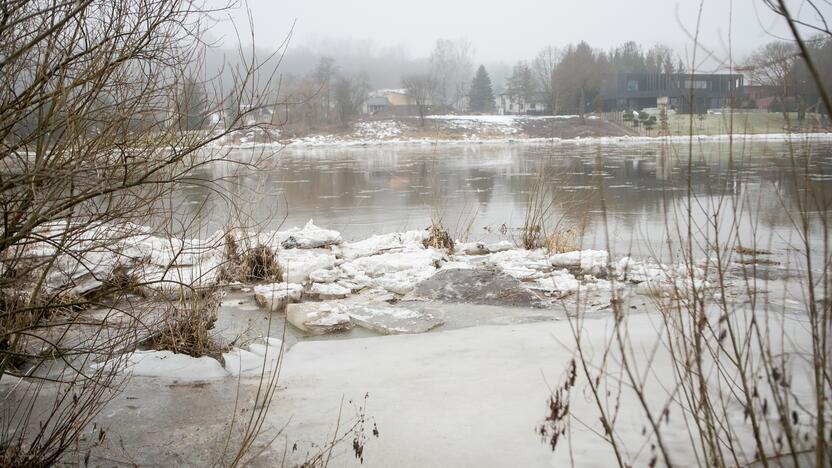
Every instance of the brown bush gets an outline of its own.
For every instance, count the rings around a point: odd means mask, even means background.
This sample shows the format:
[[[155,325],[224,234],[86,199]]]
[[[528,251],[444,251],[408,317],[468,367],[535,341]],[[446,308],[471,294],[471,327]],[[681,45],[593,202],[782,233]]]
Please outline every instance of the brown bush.
[[[151,346],[157,350],[167,350],[196,357],[218,354],[226,350],[211,338],[210,330],[214,328],[221,299],[220,291],[215,291],[209,294],[202,296],[195,295],[177,305],[172,306],[165,316],[162,331],[151,338]]]
[[[273,250],[268,246],[258,246],[243,253],[240,265],[239,277],[241,281],[262,281],[279,282],[283,275],[282,268],[278,262],[277,257]]]
[[[455,244],[452,238],[448,232],[443,226],[439,220],[434,220],[428,230],[429,234],[427,238],[423,240],[423,246],[427,248],[447,249],[449,253],[453,253],[455,246]]]
[[[573,229],[567,229],[554,232],[546,237],[545,243],[545,247],[548,254],[553,254],[569,252],[579,250],[577,242],[577,232]]]

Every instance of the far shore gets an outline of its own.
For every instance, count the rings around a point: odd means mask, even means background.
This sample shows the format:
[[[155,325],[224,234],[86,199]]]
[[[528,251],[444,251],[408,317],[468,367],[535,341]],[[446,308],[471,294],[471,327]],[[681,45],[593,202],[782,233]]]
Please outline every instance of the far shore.
[[[832,130],[805,122],[803,126],[794,126],[781,114],[762,113],[750,114],[737,113],[732,118],[727,114],[711,114],[693,117],[693,134],[690,133],[690,115],[673,115],[667,122],[667,130],[636,128],[624,122],[616,122],[599,115],[574,116],[435,115],[425,117],[424,121],[416,117],[362,120],[347,126],[295,133],[289,129],[264,127],[235,133],[217,141],[216,146],[227,148],[275,147],[286,148],[401,146],[495,144],[527,144],[535,145],[558,144],[648,144],[665,143],[712,142],[736,140],[747,141],[832,140]]]

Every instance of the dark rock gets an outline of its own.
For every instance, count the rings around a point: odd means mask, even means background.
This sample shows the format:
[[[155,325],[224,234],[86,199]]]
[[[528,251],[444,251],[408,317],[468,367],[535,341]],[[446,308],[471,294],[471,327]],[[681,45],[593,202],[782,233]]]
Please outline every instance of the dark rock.
[[[523,286],[520,281],[504,273],[495,270],[481,269],[451,269],[440,271],[430,278],[419,283],[405,298],[409,300],[428,300],[440,302],[527,307],[543,307],[543,302],[537,294]]]
[[[285,249],[295,249],[300,248],[300,244],[298,240],[293,236],[289,236],[288,238],[281,242],[281,247]]]

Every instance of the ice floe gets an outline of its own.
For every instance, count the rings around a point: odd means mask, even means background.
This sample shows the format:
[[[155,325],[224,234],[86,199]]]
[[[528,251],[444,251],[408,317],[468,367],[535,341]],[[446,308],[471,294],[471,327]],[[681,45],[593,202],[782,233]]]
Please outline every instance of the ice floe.
[[[381,304],[352,304],[341,306],[341,310],[348,315],[355,324],[373,331],[384,334],[405,334],[424,333],[444,323],[442,320],[428,313],[401,307],[393,307]]]
[[[299,301],[303,293],[303,286],[299,284],[289,283],[273,283],[269,284],[255,286],[254,293],[256,301],[262,306],[271,311],[282,311],[288,304]]]
[[[277,232],[277,238],[282,248],[287,249],[296,249],[294,248],[308,249],[322,247],[340,243],[341,241],[341,236],[339,232],[320,228],[314,225],[313,220],[309,220],[306,225],[302,228],[295,227],[287,231]]]
[[[121,366],[124,373],[129,373],[135,377],[149,377],[167,379],[172,379],[180,381],[197,381],[221,379],[229,375],[217,360],[206,356],[197,358],[182,354],[177,354],[171,351],[150,351],[136,351],[132,353],[124,360],[118,360],[118,362],[109,361],[93,366]]]
[[[349,329],[352,325],[349,316],[340,310],[339,306],[324,302],[305,302],[307,303],[292,304],[287,307],[287,321],[297,328],[305,332],[315,335],[321,335]]]
[[[608,252],[601,250],[582,250],[552,255],[549,259],[550,263],[555,267],[578,268],[583,272],[589,274],[597,275],[605,273],[608,267],[609,257]]]

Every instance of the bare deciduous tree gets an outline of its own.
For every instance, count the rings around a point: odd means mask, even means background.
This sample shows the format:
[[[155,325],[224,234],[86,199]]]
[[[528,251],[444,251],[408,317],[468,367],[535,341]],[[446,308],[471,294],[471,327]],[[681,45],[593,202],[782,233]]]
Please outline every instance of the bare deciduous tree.
[[[425,114],[428,106],[431,102],[436,91],[438,84],[434,81],[430,75],[424,74],[416,74],[407,76],[402,79],[402,86],[407,89],[409,95],[417,109],[420,119],[421,126],[425,124]]]
[[[435,83],[436,92],[435,99],[435,104],[462,109],[463,105],[462,99],[467,95],[468,89],[473,72],[472,46],[468,40],[457,40],[439,39],[430,57],[430,74]]]
[[[798,49],[794,44],[783,41],[766,43],[749,56],[742,70],[747,72],[752,83],[770,88],[779,96],[783,103],[783,112],[785,117],[788,109],[786,103],[789,98],[793,97],[796,90],[793,73],[795,63],[798,57]]]
[[[189,334],[186,349],[200,354],[217,306],[206,271],[183,273],[181,257],[195,254],[193,243],[183,238],[189,222],[174,223],[174,190],[182,180],[192,180],[192,171],[221,160],[233,164],[224,151],[211,146],[241,128],[247,113],[258,111],[265,105],[252,90],[247,106],[227,121],[205,119],[233,99],[200,80],[200,62],[206,46],[201,39],[206,16],[226,6],[207,7],[193,0],[89,0],[77,1],[6,1],[0,9],[0,124],[0,204],[2,211],[0,251],[0,380],[22,376],[18,408],[1,416],[3,465],[46,465],[58,462],[69,448],[78,449],[80,432],[119,390],[121,354],[157,333],[154,322],[169,320],[164,327],[172,332]],[[235,94],[247,89],[264,63],[253,60],[235,71]],[[154,311],[149,315],[130,298],[139,291],[150,291]],[[36,426],[30,416],[43,398],[52,398],[46,419]],[[137,245],[153,233],[168,241],[144,254]],[[163,247],[171,256],[161,264],[147,259]],[[222,190],[219,182],[206,181],[211,190]],[[264,86],[272,78],[267,74],[260,77]],[[43,395],[44,384],[53,386]],[[109,363],[92,367],[93,361]]]
[[[561,57],[561,52],[556,46],[547,46],[540,51],[534,60],[532,66],[535,78],[538,84],[538,88],[545,94],[548,103],[549,111],[554,114],[558,114],[558,89],[555,84],[555,72],[560,61]]]

